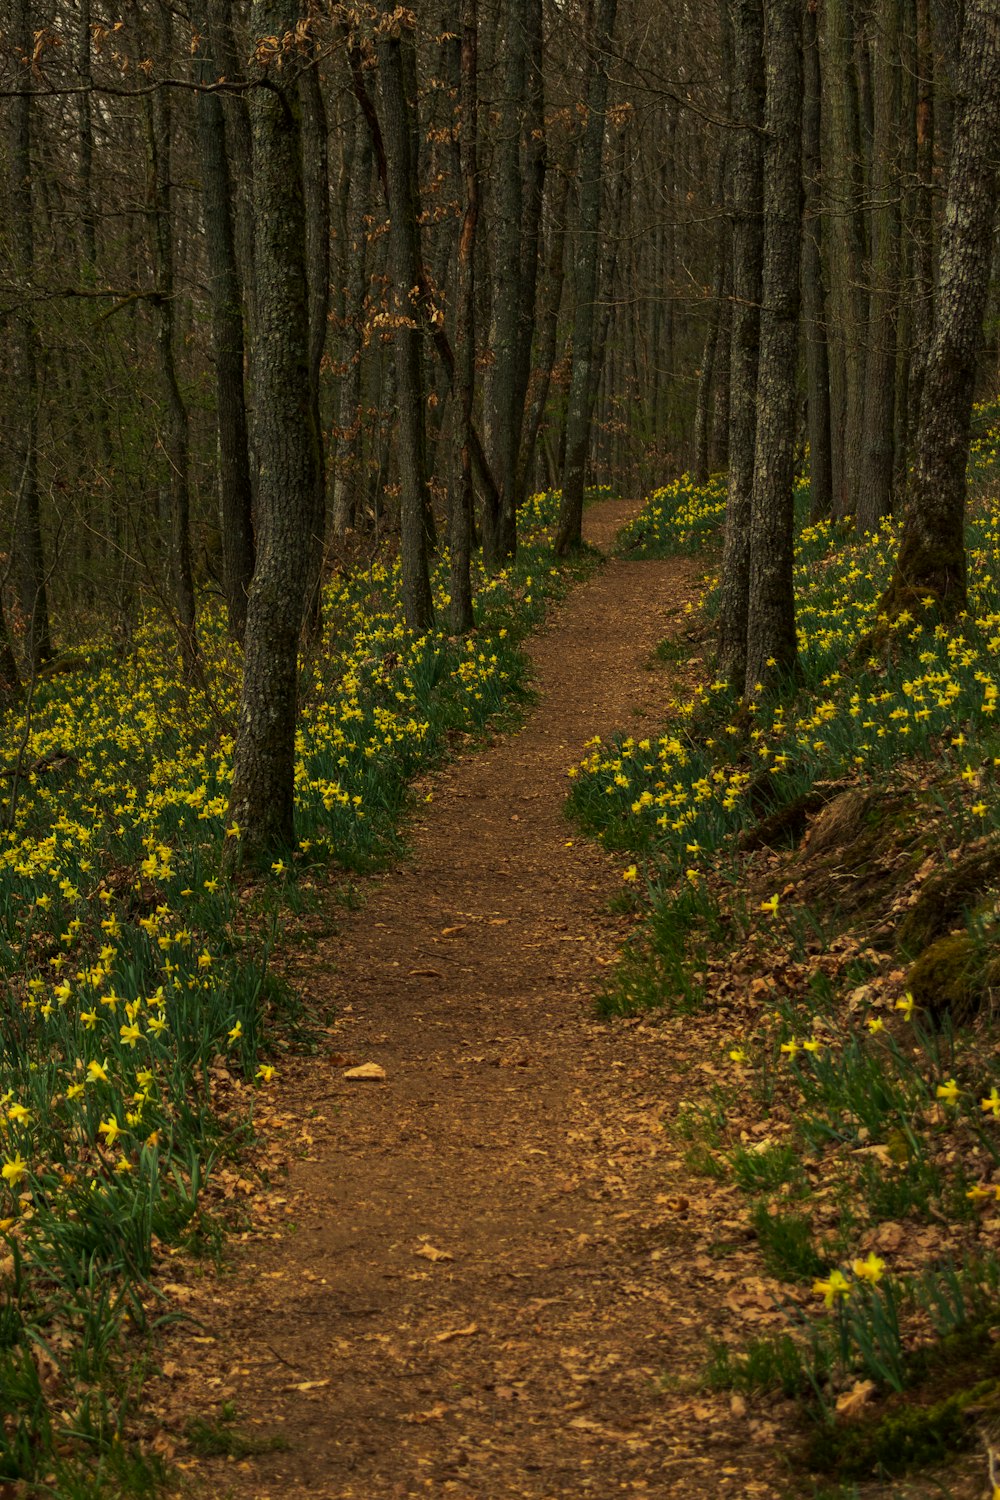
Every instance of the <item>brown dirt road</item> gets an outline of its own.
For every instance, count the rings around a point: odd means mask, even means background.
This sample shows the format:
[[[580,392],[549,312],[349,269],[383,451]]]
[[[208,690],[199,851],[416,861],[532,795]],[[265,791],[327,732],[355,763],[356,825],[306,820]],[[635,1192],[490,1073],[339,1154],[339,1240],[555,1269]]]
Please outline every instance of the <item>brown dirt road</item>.
[[[440,1494],[476,1500],[787,1495],[768,1458],[775,1430],[689,1383],[704,1357],[705,1335],[724,1315],[713,1237],[742,1231],[689,1211],[678,1158],[661,1125],[679,1097],[689,1021],[598,1023],[592,1000],[629,924],[608,911],[625,863],[577,834],[563,816],[567,769],[592,734],[654,733],[678,679],[649,661],[663,634],[684,628],[683,603],[696,592],[697,563],[681,559],[649,564],[614,560],[570,596],[530,645],[540,699],[522,728],[428,777],[432,798],[411,830],[411,858],[367,884],[364,908],[338,919],[339,935],[301,961],[305,987],[326,986],[338,1009],[330,1055],[290,1071],[279,1105],[307,1133],[286,1192],[295,1212],[281,1235],[250,1237],[223,1276],[205,1278],[190,1294],[199,1342],[175,1336],[168,1403],[175,1413],[214,1415],[231,1401],[241,1433],[285,1440],[283,1450],[191,1463],[194,1493],[271,1500],[374,1500]],[[587,513],[588,539],[606,548],[629,509],[611,501]],[[341,1077],[347,1061],[380,1063],[385,1083],[351,1083]]]

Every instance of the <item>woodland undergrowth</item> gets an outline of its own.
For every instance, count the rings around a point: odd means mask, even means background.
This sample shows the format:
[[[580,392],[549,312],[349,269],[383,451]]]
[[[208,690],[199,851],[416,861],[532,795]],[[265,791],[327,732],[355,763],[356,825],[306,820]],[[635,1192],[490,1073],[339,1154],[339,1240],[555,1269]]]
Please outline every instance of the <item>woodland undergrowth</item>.
[[[697,686],[675,704],[659,736],[592,741],[570,773],[570,815],[624,857],[622,903],[643,917],[599,1003],[607,1016],[663,1009],[700,1019],[709,1083],[664,1119],[693,1177],[737,1192],[779,1319],[765,1337],[718,1340],[706,1348],[701,1383],[759,1403],[794,1398],[802,1414],[797,1461],[846,1485],[892,1475],[995,1440],[1000,1420],[1000,1066],[998,1060],[1000,833],[1000,477],[998,407],[978,408],[970,469],[970,609],[953,627],[936,618],[932,601],[889,624],[876,616],[899,536],[893,520],[860,538],[846,525],[798,525],[796,583],[801,679],[776,698],[740,706],[711,671],[710,644]],[[710,571],[726,502],[722,480],[698,487],[685,477],[653,495],[618,540],[623,554],[644,557],[703,551]],[[710,640],[715,580],[709,571],[686,638]],[[808,513],[808,478],[799,484],[799,511]],[[874,638],[886,643],[871,655],[860,643]]]
[[[414,777],[531,696],[521,640],[594,557],[556,567],[550,547],[559,496],[536,496],[522,512],[518,563],[498,576],[476,576],[477,629],[463,640],[438,630],[416,639],[403,627],[398,564],[383,556],[331,579],[324,589],[322,636],[302,661],[296,778],[297,846],[274,861],[270,878],[240,888],[223,878],[227,817],[241,662],[218,609],[206,604],[199,622],[200,672],[186,677],[175,637],[160,618],[146,617],[126,647],[107,636],[77,646],[65,669],[42,678],[0,725],[7,787],[0,844],[0,966],[7,992],[0,1018],[0,1481],[21,1481],[62,1497],[134,1495],[157,1486],[157,1461],[126,1441],[160,1323],[175,1316],[156,1289],[174,1246],[216,1257],[267,1163],[256,1134],[283,1051],[309,1042],[309,1020],[268,966],[277,936],[318,903],[321,884],[350,901],[353,877],[397,854]],[[434,577],[437,617],[446,618],[447,557]]]

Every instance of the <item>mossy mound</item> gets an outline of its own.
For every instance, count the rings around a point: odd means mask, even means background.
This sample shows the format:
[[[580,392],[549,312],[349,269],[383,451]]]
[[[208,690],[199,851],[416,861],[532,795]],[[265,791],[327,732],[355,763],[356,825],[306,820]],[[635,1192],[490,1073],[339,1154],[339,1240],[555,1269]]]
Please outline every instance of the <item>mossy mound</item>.
[[[817,1428],[810,1438],[804,1459],[811,1468],[846,1480],[872,1478],[927,1466],[976,1446],[983,1426],[992,1426],[1000,1415],[1000,1348],[993,1336],[991,1318],[917,1351],[908,1361],[908,1375],[915,1385],[904,1393],[889,1396],[879,1407],[851,1419],[838,1418]]]
[[[926,858],[934,838],[934,826],[923,797],[914,793],[904,795],[879,789],[849,788],[833,798],[812,821],[798,857],[797,886],[802,902],[832,913],[843,920],[885,923],[891,920],[894,905]]]
[[[963,933],[940,938],[924,950],[910,969],[907,986],[918,1007],[939,1024],[948,1016],[955,1025],[965,1024],[973,1018],[986,997],[986,980],[981,947],[970,935]]]
[[[810,1467],[846,1479],[862,1479],[902,1473],[909,1469],[929,1465],[974,1446],[978,1440],[977,1426],[985,1411],[1000,1412],[1000,1381],[993,1377],[947,1397],[932,1406],[911,1405],[862,1422],[818,1428],[810,1441],[807,1460]]]
[[[977,907],[985,896],[1000,880],[1000,845],[990,844],[967,854],[951,867],[930,877],[921,888],[917,901],[901,923],[897,936],[898,945],[906,953],[917,954],[964,922],[966,915]]]
[[[845,782],[818,783],[800,796],[780,807],[743,832],[739,839],[739,847],[746,852],[765,848],[777,849],[795,846],[800,842],[813,820],[832,802],[839,799],[845,788]]]

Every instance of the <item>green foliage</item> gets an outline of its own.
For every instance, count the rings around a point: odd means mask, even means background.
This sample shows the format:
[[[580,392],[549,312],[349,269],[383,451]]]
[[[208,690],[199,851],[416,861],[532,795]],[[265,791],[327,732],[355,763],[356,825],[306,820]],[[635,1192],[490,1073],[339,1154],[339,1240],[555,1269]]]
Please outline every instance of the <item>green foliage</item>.
[[[595,563],[590,555],[557,569],[549,546],[558,500],[536,495],[521,516],[523,541],[516,565],[495,577],[477,574],[477,632],[463,641],[439,629],[415,639],[403,628],[398,565],[380,561],[325,588],[323,638],[301,668],[296,777],[297,848],[274,861],[273,878],[240,893],[223,875],[235,726],[242,662],[214,605],[200,617],[201,671],[186,678],[172,631],[157,617],[141,621],[127,651],[111,640],[93,640],[66,671],[41,677],[29,702],[9,708],[0,722],[1,760],[22,769],[12,781],[0,843],[0,967],[7,991],[0,1017],[0,1095],[4,1115],[0,1169],[0,1253],[11,1256],[17,1271],[0,1313],[0,1476],[28,1480],[59,1469],[63,1494],[115,1493],[143,1475],[118,1442],[140,1382],[135,1356],[156,1333],[148,1293],[157,1241],[221,1257],[224,1222],[205,1199],[216,1159],[239,1158],[253,1138],[252,1103],[276,1071],[260,1057],[280,1029],[286,1043],[314,1046],[312,1027],[293,991],[269,971],[270,953],[290,913],[306,921],[319,900],[314,881],[323,866],[367,871],[397,852],[414,776],[530,698],[528,664],[519,644],[552,600]],[[54,1369],[43,1385],[30,1351],[51,1346]],[[446,618],[446,557],[434,582],[439,618]],[[221,1077],[230,1113],[241,1124],[224,1126],[216,1110]],[[71,1432],[54,1413],[75,1408],[79,1415]]]
[[[228,1403],[217,1419],[198,1417],[190,1419],[186,1425],[185,1434],[191,1449],[201,1457],[222,1457],[239,1460],[269,1452],[287,1451],[290,1445],[287,1439],[280,1434],[263,1437],[250,1434],[234,1425],[235,1413]]]
[[[769,1273],[782,1280],[794,1281],[819,1275],[824,1270],[824,1262],[816,1250],[813,1240],[811,1221],[805,1214],[784,1211],[780,1206],[775,1207],[766,1200],[753,1205],[751,1220],[761,1251],[765,1266]]]
[[[715,1345],[706,1378],[713,1387],[796,1394],[816,1418],[838,1479],[866,1478],[941,1456],[968,1441],[971,1408],[1000,1406],[982,1370],[943,1373],[958,1344],[997,1319],[999,1267],[989,1254],[958,1268],[940,1260],[913,1272],[916,1225],[951,1223],[974,1244],[977,1215],[991,1213],[998,1196],[1000,1088],[990,1054],[961,1029],[1000,981],[1000,935],[995,916],[1000,818],[1000,678],[1000,521],[995,503],[979,503],[969,510],[970,610],[956,626],[946,625],[922,598],[890,622],[877,609],[893,569],[900,525],[890,519],[872,536],[798,522],[795,579],[802,677],[776,697],[737,704],[724,681],[706,681],[688,701],[676,702],[658,735],[591,740],[571,776],[568,811],[608,847],[623,851],[623,881],[646,898],[647,916],[606,990],[619,1011],[658,1003],[685,1012],[717,997],[728,1009],[745,976],[757,976],[747,1035],[725,1044],[738,1093],[789,1124],[780,1146],[735,1144],[723,1117],[708,1135],[683,1118],[687,1170],[711,1178],[726,1151],[735,1183],[754,1200],[749,1214],[767,1273],[790,1284],[788,1336],[755,1342],[741,1354]],[[621,541],[629,555],[651,556],[712,546],[723,495],[684,481],[657,494]],[[997,406],[981,414],[969,472],[974,485],[997,479]],[[835,1417],[836,1398],[860,1378],[872,1380],[881,1403],[876,1416],[848,1426]],[[821,1247],[814,1243],[810,1218],[791,1204],[812,1182],[838,1210]],[[893,1269],[867,1248],[885,1220],[901,1228],[908,1254]],[[747,901],[748,863],[757,882],[770,850],[794,848],[808,828],[812,836],[797,856],[775,856],[774,885]],[[904,919],[898,946],[917,966],[891,972],[892,925]],[[681,648],[670,640],[656,654],[669,663]],[[711,583],[700,607],[712,615]]]
[[[807,1383],[802,1351],[790,1335],[784,1334],[778,1336],[753,1340],[740,1352],[733,1352],[725,1342],[715,1342],[710,1347],[710,1357],[702,1376],[705,1385],[712,1390],[735,1389],[751,1395],[779,1390],[789,1397],[801,1394]]]
[[[760,1149],[749,1149],[740,1145],[732,1152],[731,1163],[736,1183],[746,1192],[755,1193],[779,1187],[784,1184],[802,1180],[802,1173],[798,1153],[792,1144],[775,1145],[769,1144]]]

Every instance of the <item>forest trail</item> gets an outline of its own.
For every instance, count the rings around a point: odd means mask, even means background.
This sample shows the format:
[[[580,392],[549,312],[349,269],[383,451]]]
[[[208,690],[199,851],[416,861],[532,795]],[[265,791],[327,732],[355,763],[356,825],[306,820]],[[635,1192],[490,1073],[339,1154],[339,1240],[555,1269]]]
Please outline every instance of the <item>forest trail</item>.
[[[762,1432],[732,1418],[729,1396],[702,1398],[676,1386],[703,1362],[705,1333],[724,1311],[706,1254],[705,1228],[677,1194],[679,1163],[660,1125],[680,1094],[685,1022],[596,1022],[592,1003],[629,923],[609,913],[624,863],[576,833],[563,814],[567,770],[592,734],[654,734],[683,674],[650,661],[664,634],[685,631],[684,603],[697,592],[698,560],[613,561],[569,596],[529,645],[539,698],[523,727],[427,778],[433,797],[410,831],[411,857],[366,885],[364,907],[338,920],[339,934],[299,960],[291,977],[337,1004],[330,1056],[285,1068],[279,1106],[304,1154],[282,1187],[295,1227],[233,1247],[231,1268],[190,1288],[186,1305],[203,1327],[178,1333],[158,1397],[176,1415],[217,1417],[227,1401],[242,1434],[286,1441],[282,1450],[194,1463],[195,1494],[277,1500],[375,1500],[445,1493],[471,1500],[607,1496],[777,1496]],[[587,512],[588,540],[607,549],[630,507],[610,501]],[[367,1061],[385,1068],[385,1083],[346,1082],[344,1068]]]

